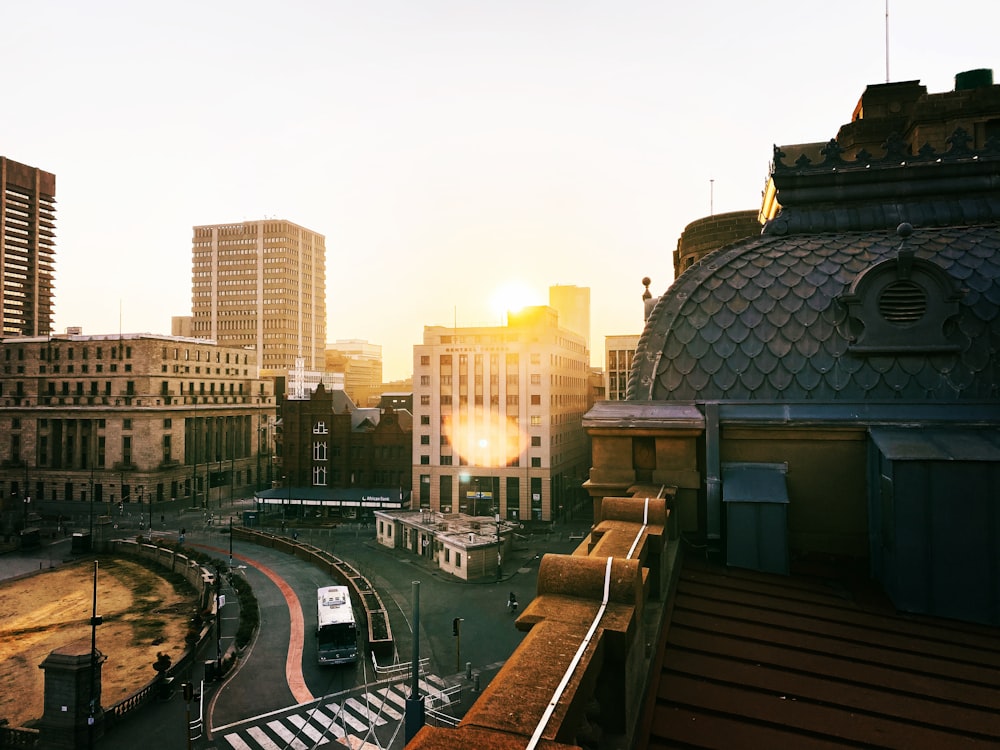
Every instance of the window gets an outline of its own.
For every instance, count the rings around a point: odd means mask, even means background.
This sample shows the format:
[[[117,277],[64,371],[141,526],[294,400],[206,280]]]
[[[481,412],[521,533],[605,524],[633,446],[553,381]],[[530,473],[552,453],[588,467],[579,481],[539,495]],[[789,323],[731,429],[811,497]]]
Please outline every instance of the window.
[[[541,396],[538,394],[531,394],[530,399],[530,405],[541,405]]]
[[[421,435],[420,438],[420,444],[423,445],[429,445],[430,443],[430,436],[428,435]]]
[[[455,556],[455,564],[456,568],[460,568],[461,567],[462,557],[461,553],[456,551]]]
[[[430,405],[430,395],[424,394],[425,395],[421,395],[420,400],[421,405],[424,406]]]
[[[541,447],[541,436],[531,436],[531,447]]]
[[[123,429],[126,430],[131,430],[132,428],[132,424],[133,420],[129,418],[125,418],[124,420],[123,418]]]
[[[172,436],[168,434],[163,436],[162,441],[162,459],[164,463],[172,461]]]
[[[420,386],[430,386],[430,375],[420,375]]]
[[[423,425],[429,425],[430,423],[430,416],[425,414],[420,416],[420,424]]]
[[[172,427],[172,420],[169,418],[165,418],[163,421],[163,428],[166,429],[171,429]]]
[[[313,444],[313,461],[327,461],[327,443],[325,442],[317,442]]]
[[[428,465],[430,464],[430,460],[429,455],[421,455],[420,458],[420,465]]]
[[[539,457],[532,457],[531,460],[531,466],[534,468],[540,468],[541,466],[541,458]]]
[[[313,434],[328,434],[328,429],[324,421],[319,421],[314,424],[313,430]]]
[[[421,355],[420,360],[420,364],[424,366],[430,365],[430,356],[428,355]]]
[[[131,436],[122,436],[122,462],[127,465],[132,465],[132,440]]]
[[[541,385],[541,375],[536,373],[530,375],[530,385]]]
[[[442,455],[440,458],[440,464],[443,466],[448,466],[452,465],[453,457],[450,455]]]
[[[542,426],[542,419],[541,415],[531,415],[530,418],[530,426]]]
[[[327,482],[327,471],[326,467],[320,466],[314,466],[312,470],[312,482],[313,486],[326,486]]]

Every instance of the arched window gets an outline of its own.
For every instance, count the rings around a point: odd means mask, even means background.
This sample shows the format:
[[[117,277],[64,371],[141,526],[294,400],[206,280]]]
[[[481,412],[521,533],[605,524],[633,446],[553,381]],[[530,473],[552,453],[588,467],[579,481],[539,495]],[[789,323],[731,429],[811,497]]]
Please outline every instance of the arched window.
[[[327,461],[327,442],[315,442],[313,446],[313,461]]]

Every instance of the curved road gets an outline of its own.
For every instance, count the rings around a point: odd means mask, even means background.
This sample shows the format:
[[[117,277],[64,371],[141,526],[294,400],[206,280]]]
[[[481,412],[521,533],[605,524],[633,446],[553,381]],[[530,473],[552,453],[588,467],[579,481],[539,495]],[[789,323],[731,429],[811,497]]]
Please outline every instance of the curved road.
[[[578,542],[555,538],[524,541],[505,568],[502,582],[465,583],[437,573],[407,553],[380,548],[369,535],[348,528],[303,535],[300,539],[328,550],[355,566],[378,591],[389,613],[400,662],[411,660],[412,582],[420,581],[420,658],[430,657],[430,672],[442,675],[464,672],[468,662],[477,673],[506,660],[523,638],[505,607],[509,590],[516,591],[522,611],[535,593],[538,555],[546,551],[569,552]],[[207,709],[209,727],[222,727],[372,682],[375,674],[368,653],[354,665],[331,667],[317,664],[315,638],[315,589],[332,581],[323,572],[304,561],[273,549],[235,540],[232,556],[252,585],[260,607],[260,628],[235,669],[217,689]],[[218,545],[190,542],[222,556],[229,554]],[[453,637],[452,620],[462,618],[460,640]]]

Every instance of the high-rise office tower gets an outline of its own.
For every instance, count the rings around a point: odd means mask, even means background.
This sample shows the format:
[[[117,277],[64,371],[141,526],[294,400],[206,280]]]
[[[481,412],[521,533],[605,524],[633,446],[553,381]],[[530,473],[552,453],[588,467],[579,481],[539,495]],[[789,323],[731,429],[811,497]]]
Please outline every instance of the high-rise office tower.
[[[287,375],[301,356],[305,370],[323,370],[325,354],[325,237],[288,221],[274,219],[193,227],[192,245],[192,301],[193,333],[195,337],[213,339],[221,345],[255,347],[262,374]]]
[[[0,225],[4,239],[0,245],[0,265],[3,277],[0,287],[0,308],[2,312],[2,336],[41,336],[50,334],[53,314],[55,175],[0,156],[0,184],[4,188],[0,200]]]
[[[553,307],[537,306],[510,313],[506,326],[458,328],[424,326],[424,344],[414,346],[413,415],[413,506],[445,513],[462,512],[477,516],[498,514],[507,521],[550,521],[560,517],[573,501],[589,466],[589,450],[581,419],[588,406],[589,352],[583,335],[562,325],[560,316]]]

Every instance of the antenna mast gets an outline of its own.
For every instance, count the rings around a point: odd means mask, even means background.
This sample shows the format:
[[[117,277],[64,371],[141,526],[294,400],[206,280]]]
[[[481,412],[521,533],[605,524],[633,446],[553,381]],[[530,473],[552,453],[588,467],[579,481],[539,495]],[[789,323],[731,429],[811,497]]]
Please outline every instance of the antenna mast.
[[[890,83],[889,60],[889,0],[885,0],[885,56],[886,78],[886,83]]]

